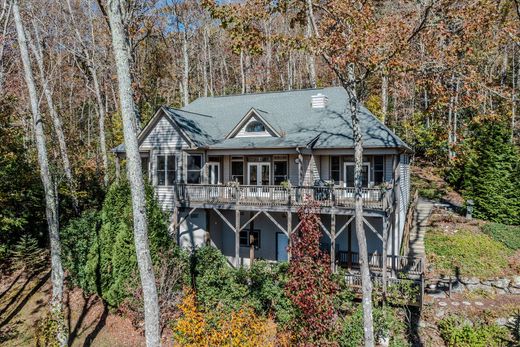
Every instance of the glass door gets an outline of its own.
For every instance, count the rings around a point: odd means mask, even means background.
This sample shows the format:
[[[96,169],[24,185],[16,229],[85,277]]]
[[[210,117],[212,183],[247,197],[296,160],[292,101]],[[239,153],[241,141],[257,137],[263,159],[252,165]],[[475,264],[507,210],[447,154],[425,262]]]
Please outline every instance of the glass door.
[[[255,187],[249,187],[248,190],[251,194],[253,196],[257,198],[260,197],[268,197],[269,192],[267,188],[262,188],[262,186],[266,186],[270,184],[270,163],[261,163],[248,163],[248,184],[251,186],[257,186]]]
[[[265,185],[269,185],[270,181],[270,163],[248,163],[248,185],[255,185],[260,186]]]
[[[209,162],[205,165],[207,165],[208,175],[208,184],[220,184],[220,163],[216,162]]]

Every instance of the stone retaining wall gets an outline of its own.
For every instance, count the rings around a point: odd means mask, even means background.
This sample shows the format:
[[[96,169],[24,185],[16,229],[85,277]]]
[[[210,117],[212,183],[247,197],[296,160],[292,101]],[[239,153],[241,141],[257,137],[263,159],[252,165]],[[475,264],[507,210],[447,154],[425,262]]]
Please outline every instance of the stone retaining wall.
[[[478,279],[479,278],[467,278],[451,279],[451,291],[455,293],[479,291],[481,291],[498,294],[507,294],[520,295],[520,275],[519,275],[508,278]],[[427,290],[429,293],[435,295],[435,293],[439,294],[449,291],[450,278],[443,278],[436,281],[428,281]]]

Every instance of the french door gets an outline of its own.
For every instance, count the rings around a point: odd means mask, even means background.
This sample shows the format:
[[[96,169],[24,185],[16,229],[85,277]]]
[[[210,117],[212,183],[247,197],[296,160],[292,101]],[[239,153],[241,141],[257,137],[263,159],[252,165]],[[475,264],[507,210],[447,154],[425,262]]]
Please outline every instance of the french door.
[[[264,185],[269,185],[270,181],[270,163],[248,163],[248,184],[251,185],[261,186]]]

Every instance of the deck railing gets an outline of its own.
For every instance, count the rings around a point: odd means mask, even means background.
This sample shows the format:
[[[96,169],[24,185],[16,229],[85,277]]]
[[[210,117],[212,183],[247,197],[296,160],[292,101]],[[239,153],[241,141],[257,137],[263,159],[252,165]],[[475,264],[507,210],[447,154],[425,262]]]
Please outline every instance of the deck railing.
[[[412,257],[388,255],[386,265],[388,270],[392,270],[413,275],[419,275],[424,273],[424,263],[422,258],[418,257]],[[359,260],[359,255],[357,252],[339,251],[337,254],[337,260],[340,266],[354,268],[359,268],[360,263]],[[383,258],[381,254],[369,254],[369,267],[373,270],[381,270],[383,267]]]
[[[196,203],[221,203],[268,206],[279,205],[292,205],[296,206],[301,205],[308,199],[313,199],[319,202],[320,206],[329,207],[335,206],[342,207],[354,208],[355,204],[355,189],[352,187],[331,187],[297,186],[289,188],[277,185],[266,185],[262,186],[250,185],[231,186],[227,185],[193,184],[178,184],[172,188],[176,191],[175,197],[178,201],[187,203],[191,202]],[[379,188],[362,188],[362,196],[364,208],[379,209],[384,210],[390,206],[391,202],[391,190],[384,192]]]

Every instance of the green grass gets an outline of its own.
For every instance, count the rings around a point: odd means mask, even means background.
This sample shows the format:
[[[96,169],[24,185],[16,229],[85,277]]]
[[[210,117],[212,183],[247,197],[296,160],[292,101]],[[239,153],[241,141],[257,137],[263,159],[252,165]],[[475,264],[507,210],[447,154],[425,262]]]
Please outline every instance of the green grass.
[[[495,240],[483,233],[476,233],[465,230],[461,230],[451,235],[446,234],[439,230],[434,230],[426,233],[425,246],[429,264],[433,265],[436,271],[445,275],[455,275],[455,269],[458,268],[460,276],[467,277],[479,277],[484,278],[498,276],[508,269],[508,258],[513,252],[500,242]]]
[[[500,242],[510,249],[515,250],[520,250],[520,226],[505,225],[498,223],[488,223],[483,226],[482,230],[488,235],[495,240]]]
[[[432,200],[440,200],[446,193],[446,189],[437,187],[436,182],[428,181],[416,175],[412,175],[412,186],[417,189],[420,196]]]

